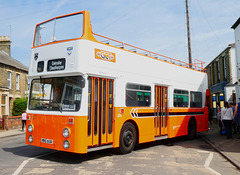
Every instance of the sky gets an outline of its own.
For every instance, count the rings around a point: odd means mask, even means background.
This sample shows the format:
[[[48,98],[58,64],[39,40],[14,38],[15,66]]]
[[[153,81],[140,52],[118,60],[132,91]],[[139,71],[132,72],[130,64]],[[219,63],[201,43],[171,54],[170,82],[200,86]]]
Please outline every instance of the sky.
[[[35,25],[53,17],[81,11],[88,10],[90,13],[93,32],[114,39],[164,55],[183,61],[188,62],[187,29],[185,0],[6,0],[0,0],[0,35],[9,35],[11,42],[11,56],[25,65],[29,67],[32,43],[34,35]],[[240,0],[189,0],[190,22],[192,58],[204,61],[206,66],[226,48],[229,44],[234,43],[234,30],[230,28],[237,20],[240,16],[239,12]]]

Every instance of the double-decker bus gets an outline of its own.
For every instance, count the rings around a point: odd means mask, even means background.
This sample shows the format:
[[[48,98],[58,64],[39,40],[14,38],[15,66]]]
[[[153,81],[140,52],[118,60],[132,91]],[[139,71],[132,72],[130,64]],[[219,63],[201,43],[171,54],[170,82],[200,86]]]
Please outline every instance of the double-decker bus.
[[[130,153],[137,144],[186,135],[191,139],[199,132],[208,130],[208,111],[205,106],[207,83],[207,76],[203,69],[203,62],[197,60],[191,65],[178,60],[124,43],[92,32],[90,21],[90,15],[88,11],[84,11],[56,17],[43,22],[36,25],[29,71],[29,79],[31,83],[27,113],[27,121],[26,144],[52,149],[77,153],[85,153],[102,148],[117,148],[122,153]]]

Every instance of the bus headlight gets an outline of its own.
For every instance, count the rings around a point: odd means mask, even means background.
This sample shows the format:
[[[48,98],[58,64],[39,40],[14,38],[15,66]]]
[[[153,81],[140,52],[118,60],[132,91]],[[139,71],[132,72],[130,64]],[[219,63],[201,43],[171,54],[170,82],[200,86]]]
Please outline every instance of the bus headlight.
[[[65,127],[63,131],[63,135],[65,138],[69,137],[70,133],[70,129],[66,128]]]
[[[66,139],[63,143],[63,147],[66,149],[69,149],[70,145],[70,142],[67,140]]]
[[[30,134],[33,130],[33,125],[31,123],[28,127],[28,132],[30,132]]]
[[[29,135],[28,139],[31,144],[33,141],[33,136],[31,135]]]

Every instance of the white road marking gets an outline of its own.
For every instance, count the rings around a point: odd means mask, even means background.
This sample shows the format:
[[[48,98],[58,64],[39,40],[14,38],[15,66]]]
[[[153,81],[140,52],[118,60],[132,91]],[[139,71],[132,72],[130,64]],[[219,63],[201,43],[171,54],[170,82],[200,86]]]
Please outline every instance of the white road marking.
[[[19,167],[17,169],[12,175],[18,175],[24,167],[24,166],[31,160],[35,158],[30,158],[28,159],[23,161]]]
[[[211,162],[213,158],[213,152],[210,152],[208,157],[205,162],[204,167],[209,170],[216,175],[221,175],[221,174],[209,167]]]
[[[197,152],[202,153],[209,153],[209,151],[199,150],[197,150]]]
[[[23,161],[21,164],[12,175],[18,175],[26,165],[28,162],[34,159],[48,155],[53,153],[56,152],[55,150],[54,152],[52,152],[41,155],[31,158],[28,159]]]

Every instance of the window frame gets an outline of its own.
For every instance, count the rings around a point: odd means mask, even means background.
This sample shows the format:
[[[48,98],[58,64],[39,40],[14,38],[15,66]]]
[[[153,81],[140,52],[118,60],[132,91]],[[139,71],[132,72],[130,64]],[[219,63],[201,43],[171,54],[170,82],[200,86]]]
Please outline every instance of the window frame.
[[[125,105],[128,107],[150,107],[151,105],[151,99],[152,91],[151,93],[152,87],[150,85],[146,85],[135,83],[126,83],[125,92]],[[136,99],[131,101],[129,101],[128,94],[129,96],[129,91],[134,94]],[[144,99],[140,101],[140,99],[138,102],[138,92],[140,97],[140,93],[142,93],[141,96]],[[129,103],[136,103],[135,105]],[[151,94],[146,94],[146,93],[150,93]],[[131,86],[133,87],[128,87]],[[150,98],[145,98],[148,97]],[[149,100],[148,102],[146,101]]]
[[[7,71],[7,86],[10,90],[12,87],[11,86],[11,82],[12,72],[11,71]]]
[[[3,115],[7,115],[7,95],[6,94],[2,94],[1,96],[1,112],[4,110],[2,109],[3,107],[5,111],[4,112],[4,114],[2,112],[2,116]],[[2,103],[3,99],[4,98],[5,103],[4,104]]]
[[[193,108],[202,108],[202,101],[203,101],[202,98],[202,92],[196,91],[190,91],[190,107]],[[192,100],[192,95],[194,94],[201,94],[201,99],[200,97],[201,101],[200,103],[201,105],[199,106],[192,106],[193,101]],[[194,101],[195,103],[197,102],[195,101]],[[194,98],[195,98],[195,97],[194,96]]]
[[[61,111],[68,112],[78,112],[81,108],[83,88],[85,87],[85,81],[83,77],[79,75],[80,76],[74,76],[54,77],[40,79],[38,78],[31,80],[31,84],[29,100],[28,104],[30,110],[54,111],[58,111],[63,112]],[[80,89],[80,96],[79,100],[75,100],[74,103],[79,106],[74,106],[74,109],[69,106],[68,107],[70,108],[67,108],[66,104],[63,103],[63,96],[65,93],[64,89],[65,91],[66,87],[65,84],[72,85],[72,87],[79,87]],[[61,89],[60,90],[60,100],[56,99],[55,88]],[[60,81],[61,79],[62,86],[60,86],[56,85],[56,81]],[[40,105],[38,106],[33,103],[47,103],[44,105]],[[76,79],[78,78],[82,80],[76,81],[74,83],[74,78]],[[46,93],[48,95],[40,95]],[[38,96],[38,98],[35,97]],[[36,88],[37,90],[34,89]]]
[[[220,64],[219,60],[216,61],[217,67],[217,82],[218,84],[221,80],[220,69]]]
[[[16,90],[20,90],[20,74],[18,73],[16,73]]]
[[[35,48],[36,47],[39,46],[58,42],[62,42],[70,40],[73,40],[81,38],[84,34],[84,14],[82,13],[77,13],[73,14],[56,17],[38,24],[35,29],[34,40],[33,44]],[[67,25],[70,26],[70,24],[74,25],[76,20],[78,25],[80,25],[80,26],[72,28],[66,29],[69,31],[65,32],[64,26],[65,28]],[[71,30],[76,29],[76,33],[75,33]],[[75,34],[67,36],[66,34],[70,34],[73,33]],[[64,38],[62,33],[65,33]]]
[[[173,106],[176,107],[189,107],[189,91],[188,90],[178,89],[174,89],[173,92]],[[183,104],[180,106],[176,106],[175,101],[175,95],[187,96],[187,106],[184,106]],[[183,93],[179,93],[174,91],[185,92],[187,92],[187,94]],[[180,102],[176,103],[179,104],[179,103]]]
[[[224,81],[227,81],[227,69],[226,60],[226,56],[224,56],[222,57],[223,63],[223,75]]]

